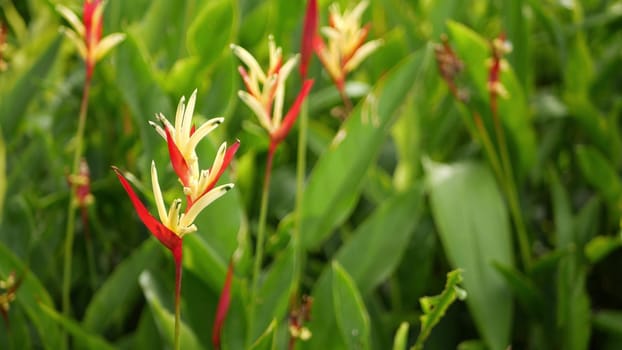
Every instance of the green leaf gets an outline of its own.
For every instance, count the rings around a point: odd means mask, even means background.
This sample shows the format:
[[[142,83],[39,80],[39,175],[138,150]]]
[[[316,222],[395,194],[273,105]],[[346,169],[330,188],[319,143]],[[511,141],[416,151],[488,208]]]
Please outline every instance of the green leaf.
[[[458,269],[448,272],[444,290],[438,295],[431,297],[421,297],[420,302],[424,314],[420,316],[421,328],[419,335],[415,344],[412,349],[417,350],[423,349],[424,343],[429,336],[432,330],[440,321],[448,309],[456,299],[464,300],[468,294],[458,284],[462,283],[462,271]]]
[[[611,143],[611,133],[609,130],[613,127],[597,107],[593,104],[590,92],[594,76],[594,60],[591,55],[587,40],[583,32],[578,32],[572,39],[567,58],[563,68],[563,100],[567,105],[570,112],[580,125],[582,130],[588,135],[592,143],[598,147],[601,152],[612,154],[619,154],[619,150],[613,150]],[[578,2],[575,7],[581,6]]]
[[[464,63],[466,67],[466,72],[475,84],[476,92],[488,102],[487,83],[487,67],[485,63],[490,56],[490,48],[488,42],[473,30],[460,23],[448,20],[447,25],[451,38],[451,43],[455,45],[455,49],[459,57]]]
[[[606,257],[612,252],[622,246],[622,241],[620,237],[604,236],[600,235],[595,237],[586,244],[585,249],[585,256],[587,257],[591,264],[595,264],[599,262]]]
[[[141,141],[145,156],[144,170],[148,168],[148,162],[153,158],[154,150],[163,145],[162,140],[148,123],[155,113],[162,113],[171,118],[175,117],[170,115],[172,109],[167,96],[158,84],[153,69],[151,59],[135,31],[131,27],[123,44],[115,50],[117,63],[116,78],[120,92],[131,111],[131,115],[140,131]]]
[[[255,319],[252,323],[254,328],[251,333],[251,339],[257,338],[260,334],[274,317],[280,319],[285,316],[289,302],[289,297],[293,288],[295,256],[292,244],[290,244],[286,250],[276,259],[266,274],[258,292],[258,300],[255,315]]]
[[[46,315],[41,313],[40,305],[44,305],[50,308],[54,308],[54,304],[49,294],[35,275],[27,269],[13,253],[0,241],[0,276],[5,276],[14,271],[16,274],[16,278],[24,278],[16,294],[16,298],[14,302],[18,304],[25,312],[28,318],[32,323],[44,348],[52,350],[61,348],[61,332],[55,321]]]
[[[168,346],[173,346],[174,338],[174,330],[175,316],[163,306],[158,295],[154,279],[150,272],[144,270],[139,277],[139,282],[154,317],[155,322],[162,337]],[[192,329],[189,328],[182,320],[180,338],[180,347],[187,350],[202,349],[198,340]]]
[[[560,331],[561,339],[561,349],[580,350],[588,349],[590,337],[591,329],[590,323],[591,319],[590,300],[586,288],[586,272],[584,267],[578,266],[576,254],[571,254],[562,258],[559,264],[557,279],[557,326]]]
[[[201,278],[214,290],[219,290],[225,278],[227,266],[227,260],[224,260],[214,248],[198,235],[189,235],[184,238],[184,255],[183,260],[184,268],[192,271]]]
[[[148,308],[143,308],[137,327],[132,336],[132,346],[128,349],[154,349],[161,346],[161,342],[158,335],[158,331],[151,310]]]
[[[0,323],[0,348],[5,349],[30,349],[34,348],[33,344],[32,334],[30,331],[30,324],[26,318],[26,316],[19,307],[12,307],[8,314],[9,318],[10,328],[5,328],[4,322]]]
[[[253,350],[276,350],[276,336],[277,324],[276,319],[273,319],[265,330],[257,340],[253,344],[250,349]]]
[[[593,315],[592,320],[594,327],[602,331],[619,336],[622,336],[622,312],[618,310],[600,310]]]
[[[622,195],[622,184],[618,175],[608,160],[596,149],[587,145],[576,146],[575,152],[578,158],[581,170],[584,176],[590,184],[598,190],[603,197],[612,202],[618,202]]]
[[[494,263],[495,268],[502,274],[517,300],[525,311],[536,321],[538,317],[542,317],[546,309],[546,300],[542,292],[538,288],[535,282],[515,269],[496,263]]]
[[[498,98],[498,116],[509,133],[507,134],[510,152],[517,155],[519,167],[514,169],[521,175],[530,170],[536,158],[537,151],[536,146],[535,133],[531,124],[527,102],[523,88],[510,66],[501,73],[500,80],[508,92],[508,98]],[[487,63],[491,55],[490,44],[475,32],[462,24],[449,21],[448,26],[457,54],[464,62],[467,72],[475,86],[475,91],[471,91],[473,101],[468,103],[476,109],[487,125],[493,125],[488,84],[488,68]],[[489,126],[488,128],[492,133],[493,127]]]
[[[1,127],[0,129],[0,223],[2,219],[4,211],[4,207],[3,209],[4,204],[6,189],[7,180],[6,173],[6,149]]]
[[[419,222],[423,193],[420,185],[384,201],[353,233],[351,239],[345,242],[336,255],[336,259],[353,279],[363,295],[367,295],[392,274],[400,261],[416,226]],[[365,252],[365,257],[361,257],[361,252]]]
[[[345,269],[352,278],[362,295],[366,295],[370,293],[381,283],[393,273],[407,248],[414,229],[419,221],[422,199],[422,187],[414,187],[389,199],[380,206],[352,233],[352,238],[343,245],[335,256],[335,260]],[[336,326],[336,318],[332,301],[331,280],[332,273],[330,268],[326,267],[313,289],[314,304],[313,309],[313,316],[309,327],[313,334],[312,338],[307,342],[311,348],[338,348],[343,340],[335,338],[329,330]],[[388,231],[391,235],[391,239],[386,239]],[[365,258],[361,257],[361,251],[365,251]],[[386,252],[393,252],[388,256]]]
[[[153,268],[159,263],[166,252],[158,248],[159,245],[155,239],[149,238],[139,247],[135,250],[133,254],[120,263],[104,283],[96,292],[92,298],[86,310],[82,325],[87,330],[99,334],[103,333],[110,326],[114,324],[122,324],[123,320],[133,311],[129,306],[134,304],[142,292],[137,282],[140,274],[143,270]]]
[[[52,308],[44,304],[40,304],[40,309],[52,319],[59,323],[66,331],[68,331],[81,346],[85,346],[89,349],[98,350],[111,350],[115,348],[98,335],[90,333],[73,320],[62,315]]]
[[[511,293],[502,276],[497,272],[492,264],[494,262],[513,267],[512,240],[507,212],[503,198],[489,169],[478,163],[443,164],[426,161],[425,166],[430,195],[432,213],[438,228],[441,240],[447,255],[453,267],[464,270],[464,285],[469,294],[467,303],[480,334],[490,348],[499,349],[507,347],[510,341],[510,330],[513,311]]]
[[[30,103],[36,95],[42,91],[41,87],[45,78],[52,67],[62,42],[62,36],[55,34],[51,37],[45,34],[42,38],[36,40],[36,44],[43,45],[41,42],[45,43],[44,49],[40,52],[28,52],[26,56],[36,58],[28,68],[28,69],[18,75],[15,82],[6,86],[0,86],[0,124],[5,135],[15,135],[19,123],[26,120],[24,116]]]
[[[406,347],[408,342],[408,338],[409,324],[406,322],[402,322],[395,335],[394,340],[393,346],[393,350],[406,350]]]
[[[512,50],[508,58],[511,64],[520,80],[520,84],[524,90],[528,87],[528,80],[532,71],[529,66],[531,60],[530,55],[530,47],[528,39],[529,34],[526,17],[523,10],[524,4],[524,0],[511,0],[502,2],[502,13],[504,22],[503,27],[506,32],[507,38],[512,44]]]
[[[187,38],[187,45],[190,53],[200,55],[204,65],[207,65],[215,61],[226,50],[233,39],[237,31],[238,23],[238,16],[236,2],[227,0],[218,0],[205,3],[202,7],[199,13],[188,29]]]
[[[565,249],[575,242],[574,235],[574,223],[570,201],[568,197],[568,193],[562,185],[557,174],[554,169],[550,169],[550,184],[552,195],[552,199],[556,238],[556,247],[559,249]]]
[[[403,102],[407,94],[422,71],[429,68],[432,61],[430,46],[426,49],[419,51],[409,57],[390,73],[384,82],[376,86],[372,93],[377,101],[377,105],[372,107],[360,104],[345,123],[330,147],[320,158],[313,169],[306,188],[302,208],[303,231],[301,235],[304,247],[315,250],[330,234],[333,228],[340,224],[353,209],[362,187],[366,172],[378,153],[389,130],[396,110]],[[416,88],[426,88],[415,83]],[[363,108],[368,116],[364,119]]]
[[[370,322],[368,313],[366,309],[360,293],[355,285],[354,281],[338,262],[334,261],[332,264],[333,273],[332,286],[334,310],[339,330],[349,349],[369,349],[370,335]]]

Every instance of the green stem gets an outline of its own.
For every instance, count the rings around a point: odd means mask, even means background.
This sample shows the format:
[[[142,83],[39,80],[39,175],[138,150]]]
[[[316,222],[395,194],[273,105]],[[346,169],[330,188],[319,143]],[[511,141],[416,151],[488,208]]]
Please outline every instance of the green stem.
[[[76,190],[78,185],[76,181],[72,181],[70,198],[68,206],[68,212],[64,246],[64,262],[62,292],[62,312],[65,317],[70,317],[70,312],[71,308],[70,301],[71,277],[71,273],[73,249],[73,244],[75,232],[76,208],[75,209],[76,197]],[[77,176],[79,170],[80,160],[82,156],[84,139],[84,131],[86,122],[88,107],[88,98],[90,87],[91,78],[87,76],[83,88],[82,97],[79,114],[78,127],[75,140],[75,149],[71,175]],[[66,349],[68,345],[68,335],[65,333],[63,337],[63,349]]]
[[[489,160],[497,178],[502,186],[504,191],[507,191],[507,187],[502,167],[496,153],[494,145],[491,140],[486,129],[483,124],[481,117],[476,113],[474,116],[475,119],[476,131],[480,137],[480,141],[482,142],[484,149],[488,156]]]
[[[516,228],[520,254],[525,270],[528,270],[531,266],[531,256],[529,244],[529,240],[519,201],[516,182],[514,176],[514,171],[510,159],[504,132],[496,108],[496,103],[492,109],[496,135],[499,146],[501,161],[507,182],[506,189],[506,193],[510,207],[510,211]]]
[[[95,291],[97,287],[97,274],[95,264],[95,260],[93,246],[92,238],[90,234],[88,223],[88,209],[85,205],[81,209],[82,221],[85,232],[85,243],[87,254],[87,260],[91,286],[92,290]]]
[[[337,87],[341,98],[344,104],[345,112],[344,119],[346,119],[352,111],[353,107],[352,101],[350,99],[345,89],[345,84],[338,84]]]
[[[174,350],[180,350],[180,340],[181,318],[180,319],[181,311],[181,294],[182,272],[182,250],[180,245],[178,251],[173,252],[174,256],[175,264],[175,317],[174,340]]]
[[[272,166],[276,145],[271,143],[268,153],[262,190],[261,204],[260,211],[259,223],[255,253],[251,289],[251,296],[249,314],[249,324],[247,342],[252,343],[253,339],[252,339],[257,297],[258,282],[263,258],[263,253],[265,241],[265,236],[268,204],[269,200],[269,190]]]
[[[295,266],[294,295],[296,295],[298,290],[298,286],[302,272],[302,219],[302,209],[304,197],[306,166],[307,137],[308,121],[308,105],[306,99],[302,105],[300,113],[299,133],[298,141],[297,164],[296,187],[296,224],[292,240],[295,257]]]

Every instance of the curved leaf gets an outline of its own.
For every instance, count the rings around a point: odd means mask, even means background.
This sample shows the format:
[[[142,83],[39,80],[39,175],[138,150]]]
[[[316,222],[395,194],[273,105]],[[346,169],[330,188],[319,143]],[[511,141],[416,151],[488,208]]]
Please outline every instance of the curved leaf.
[[[133,304],[141,292],[138,283],[138,277],[143,270],[151,268],[157,265],[166,252],[160,249],[157,249],[158,245],[154,239],[147,239],[140,247],[135,250],[133,254],[121,263],[117,267],[112,274],[96,292],[92,298],[86,310],[82,324],[84,328],[96,333],[101,333],[107,329],[110,325],[116,322],[121,323],[124,319],[133,310],[127,306]]]
[[[227,0],[217,0],[205,3],[196,18],[190,26],[187,35],[187,45],[191,53],[201,56],[204,64],[210,63],[216,60],[228,47],[237,31],[238,21],[236,2]]]
[[[357,288],[353,280],[338,262],[334,261],[332,265],[333,275],[332,283],[333,305],[338,327],[341,333],[342,338],[345,339],[349,349],[369,349],[370,339],[370,322],[369,315],[366,309],[360,293]]]
[[[512,300],[511,293],[503,278],[496,270],[492,263],[498,263],[508,267],[513,267],[512,239],[505,204],[494,178],[489,169],[480,164],[474,163],[440,164],[427,161],[425,167],[431,202],[431,209],[446,253],[453,267],[463,269],[464,286],[469,294],[467,302],[481,336],[491,349],[502,349],[507,347],[510,342],[510,332],[512,316]]]
[[[17,278],[23,277],[23,281],[16,293],[16,298],[14,302],[24,309],[27,316],[32,323],[45,349],[55,350],[61,348],[61,332],[55,321],[46,315],[40,312],[40,305],[44,305],[50,308],[54,308],[53,302],[47,291],[33,273],[28,270],[10,250],[0,241],[0,276],[6,276],[14,270]]]
[[[372,106],[359,104],[344,124],[333,143],[317,162],[310,176],[305,192],[302,208],[302,244],[308,249],[316,249],[330,234],[333,229],[343,221],[352,210],[360,193],[367,171],[378,153],[394,119],[395,112],[402,103],[421,72],[430,67],[431,59],[431,51],[429,47],[415,53],[407,58],[381,83],[376,86],[371,93],[378,102]],[[415,85],[420,89],[424,86]]]
[[[175,316],[164,307],[161,302],[158,295],[156,285],[149,271],[145,271],[139,276],[139,281],[150,308],[154,316],[155,322],[163,339],[169,346],[173,347],[174,333],[174,323]],[[198,340],[192,329],[190,329],[182,320],[180,339],[180,347],[187,350],[202,349]]]

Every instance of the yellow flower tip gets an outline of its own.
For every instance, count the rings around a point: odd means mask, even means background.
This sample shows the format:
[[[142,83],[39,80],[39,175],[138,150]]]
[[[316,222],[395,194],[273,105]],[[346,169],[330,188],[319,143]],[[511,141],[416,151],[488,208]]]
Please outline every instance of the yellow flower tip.
[[[497,81],[495,82],[489,82],[488,87],[488,88],[491,93],[506,99],[509,97],[509,93],[505,87],[501,82]]]
[[[513,46],[511,42],[507,40],[499,38],[495,38],[492,42],[493,49],[497,52],[501,54],[506,54],[510,53],[513,49]]]
[[[83,38],[85,37],[85,28],[82,22],[76,14],[71,10],[67,7],[59,4],[55,6],[56,11],[66,20],[78,35]]]
[[[124,33],[112,33],[103,38],[97,45],[95,49],[95,61],[98,61],[111,51],[111,49],[115,47],[125,40],[126,36]]]

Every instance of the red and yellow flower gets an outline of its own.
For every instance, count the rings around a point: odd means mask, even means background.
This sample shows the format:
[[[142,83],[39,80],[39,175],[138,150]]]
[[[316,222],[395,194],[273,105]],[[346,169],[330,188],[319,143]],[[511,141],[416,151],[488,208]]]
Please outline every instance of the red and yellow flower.
[[[85,0],[83,7],[83,13],[81,21],[76,14],[68,8],[62,5],[57,5],[56,8],[61,15],[70,24],[71,29],[65,31],[65,33],[77,48],[79,53],[86,63],[86,69],[87,79],[91,78],[95,64],[115,46],[125,39],[125,34],[119,33],[114,33],[102,38],[103,26],[103,16],[104,2],[101,0]]]
[[[232,44],[233,53],[245,64],[246,68],[242,66],[238,68],[247,90],[237,92],[240,98],[256,115],[261,126],[269,133],[271,141],[270,147],[273,151],[285,138],[291,129],[299,113],[302,102],[308,94],[313,84],[313,80],[306,80],[303,85],[294,103],[290,108],[285,116],[283,116],[283,107],[285,95],[285,86],[286,80],[299,59],[298,55],[293,56],[284,63],[282,59],[282,49],[275,44],[274,38],[269,36],[269,67],[265,72],[254,57],[242,47]]]

